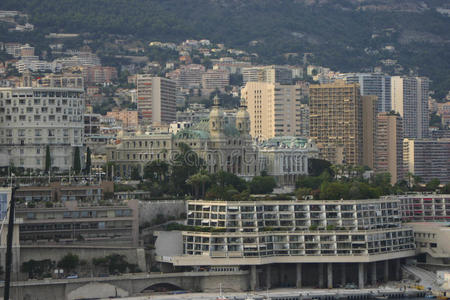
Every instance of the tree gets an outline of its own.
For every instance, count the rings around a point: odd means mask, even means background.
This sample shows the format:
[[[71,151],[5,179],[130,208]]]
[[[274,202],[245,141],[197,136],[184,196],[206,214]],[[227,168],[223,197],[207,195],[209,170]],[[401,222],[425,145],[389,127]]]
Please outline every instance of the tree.
[[[440,182],[440,180],[435,178],[431,180],[426,184],[426,189],[429,191],[435,191],[439,188]]]
[[[46,150],[45,167],[45,172],[48,173],[50,172],[51,168],[51,158],[50,149],[49,145],[46,146]]]
[[[300,200],[305,199],[305,197],[311,195],[313,189],[304,187],[302,188],[298,188],[295,192],[296,198]]]
[[[55,263],[49,259],[38,261],[32,259],[28,261],[21,264],[21,272],[27,273],[29,278],[38,278],[44,276],[50,276],[51,272],[55,265]]]
[[[187,183],[192,186],[193,186],[195,192],[195,196],[197,199],[200,198],[204,198],[205,194],[205,187],[207,183],[211,180],[209,175],[207,174],[206,170],[202,169],[201,171],[191,176],[187,179]],[[201,186],[202,190],[201,188],[201,194],[199,194],[200,188]]]
[[[80,262],[79,258],[77,255],[70,253],[69,253],[63,257],[58,263],[58,267],[63,269],[66,272],[70,272],[76,269],[78,266]]]
[[[158,159],[150,162],[145,165],[144,170],[144,178],[147,179],[154,180],[159,182],[164,181],[166,181],[169,168],[169,164],[166,162]]]
[[[137,166],[133,166],[132,168],[131,175],[131,179],[134,180],[140,180],[141,178],[141,177],[139,173],[138,167]]]
[[[331,173],[332,173],[331,168],[331,163],[325,160],[310,158],[312,159],[308,159],[308,173],[312,176],[318,176],[324,172],[326,170],[327,170]]]
[[[86,156],[86,164],[85,169],[87,174],[90,174],[91,172],[91,151],[89,147],[87,147]]]
[[[450,183],[448,183],[443,187],[442,192],[444,194],[450,194]]]
[[[139,271],[137,267],[135,265],[131,264],[130,264],[125,260],[125,256],[123,255],[115,254],[115,253],[102,258],[93,258],[92,262],[94,266],[98,267],[107,268],[109,273],[109,274],[124,273],[128,270],[127,269],[134,271]]]
[[[179,152],[175,155],[173,164],[171,166],[171,185],[175,194],[185,194],[189,193],[189,187],[187,181],[188,178],[199,171],[203,165],[203,160],[199,158],[197,154],[185,143],[179,143]]]
[[[73,163],[73,169],[76,174],[79,174],[81,170],[81,160],[79,147],[76,147],[75,149]]]
[[[276,186],[276,182],[274,177],[270,176],[255,176],[249,184],[250,192],[253,194],[270,194]]]

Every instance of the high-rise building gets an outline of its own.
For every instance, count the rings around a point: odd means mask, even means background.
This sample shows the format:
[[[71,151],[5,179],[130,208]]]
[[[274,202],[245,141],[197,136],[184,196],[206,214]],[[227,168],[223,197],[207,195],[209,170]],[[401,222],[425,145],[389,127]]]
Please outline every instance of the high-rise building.
[[[377,105],[377,112],[389,112],[391,109],[391,77],[387,75],[380,74],[360,73],[351,73],[349,74],[344,74],[345,80],[349,83],[358,83],[360,87],[360,92],[362,96],[373,95],[377,96],[378,100]]]
[[[428,182],[433,179],[439,179],[441,183],[450,183],[450,139],[446,139],[404,139],[403,146],[403,157],[405,172],[408,172],[420,177],[423,182]]]
[[[361,96],[362,102],[362,118],[363,136],[363,140],[362,161],[363,165],[367,166],[373,169],[374,165],[375,156],[374,151],[376,140],[376,120],[377,102],[378,98],[374,95],[367,96]]]
[[[310,132],[309,130],[310,126],[309,121],[309,113],[310,115],[309,105],[307,104],[301,104],[300,107],[300,129],[299,136],[305,137],[309,137],[310,136]]]
[[[293,76],[292,77],[293,72],[290,68],[282,66],[270,65],[272,66],[263,66],[243,68],[242,70],[243,80],[244,84],[248,82],[256,82],[256,81],[272,83],[273,84],[277,83],[281,84],[286,85],[292,84]]]
[[[251,122],[251,136],[260,140],[264,140],[278,136],[300,136],[300,128],[301,122],[300,115],[302,94],[301,93],[302,89],[295,85],[283,85],[265,82],[248,82],[242,90],[242,96],[246,101]]]
[[[176,120],[176,83],[169,79],[158,77],[154,77],[148,74],[140,74],[137,78],[137,103],[140,116],[140,124],[144,126],[162,124],[168,124]]]
[[[393,76],[391,79],[391,92],[392,110],[398,112],[403,119],[404,137],[407,138],[427,138],[429,134],[428,96],[429,82],[428,78],[420,77],[407,77]]]
[[[403,179],[403,132],[402,119],[399,114],[396,114],[385,112],[377,114],[376,144],[375,149],[375,172],[387,172],[391,174],[391,184],[395,184],[399,180]]]
[[[44,170],[46,166],[47,145],[50,152],[51,161],[50,165],[52,169],[67,170],[72,166],[76,147],[83,147],[84,141],[84,91],[82,87],[31,87],[29,79],[27,84],[23,87],[13,88],[0,88],[0,153],[7,157],[11,165],[27,169],[37,169]]]
[[[362,111],[362,100],[360,94],[359,84],[353,83],[349,84],[342,81],[336,81],[335,83],[315,85],[310,85],[310,137],[315,140],[317,146],[320,152],[320,158],[327,160],[335,164],[344,164],[359,165],[362,161],[362,144],[363,140]]]

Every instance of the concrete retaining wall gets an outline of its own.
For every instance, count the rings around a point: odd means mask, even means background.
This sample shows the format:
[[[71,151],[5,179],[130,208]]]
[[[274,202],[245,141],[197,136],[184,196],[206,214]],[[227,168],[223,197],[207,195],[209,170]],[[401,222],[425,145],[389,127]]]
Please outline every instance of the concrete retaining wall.
[[[174,217],[178,219],[182,213],[186,213],[186,200],[153,200],[151,201],[139,201],[139,225],[143,225],[145,223],[154,221],[159,214],[163,215],[166,219],[170,217]]]
[[[137,264],[141,270],[146,271],[145,253],[143,248],[109,247],[95,247],[75,246],[71,247],[65,246],[36,246],[34,247],[22,247],[20,252],[21,260],[20,258],[21,264],[31,259],[38,260],[50,259],[57,262],[69,253],[76,254],[81,260],[85,260],[89,263],[91,263],[93,258],[98,258],[105,257],[112,254],[116,254],[125,255],[126,259],[128,263]]]

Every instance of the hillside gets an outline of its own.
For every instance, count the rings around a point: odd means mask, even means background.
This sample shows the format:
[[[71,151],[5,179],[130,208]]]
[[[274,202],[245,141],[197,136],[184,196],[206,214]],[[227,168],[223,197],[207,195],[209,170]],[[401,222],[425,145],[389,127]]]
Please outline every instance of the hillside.
[[[20,10],[29,14],[39,33],[58,32],[90,33],[100,37],[109,34],[134,35],[137,39],[147,40],[178,41],[190,38],[206,38],[258,54],[262,62],[279,63],[298,63],[303,55],[286,62],[283,53],[314,53],[314,62],[342,71],[359,71],[379,66],[381,60],[388,59],[396,60],[403,67],[391,72],[411,72],[431,77],[437,98],[442,98],[450,87],[450,16],[438,11],[449,8],[446,0],[419,1],[415,0],[244,0],[76,0],[1,0],[0,9]],[[393,46],[396,51],[386,51],[384,46]],[[256,46],[250,46],[249,41],[257,41]]]

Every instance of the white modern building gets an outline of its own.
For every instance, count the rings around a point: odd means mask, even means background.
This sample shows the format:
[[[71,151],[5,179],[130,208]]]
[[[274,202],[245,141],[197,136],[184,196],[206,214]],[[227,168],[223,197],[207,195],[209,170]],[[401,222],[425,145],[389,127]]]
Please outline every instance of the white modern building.
[[[194,267],[212,268],[222,266],[227,267],[234,266],[243,269],[250,269],[250,286],[252,290],[260,286],[268,288],[282,284],[300,287],[305,286],[333,287],[340,283],[357,282],[361,289],[368,282],[375,283],[380,280],[399,278],[400,266],[400,259],[416,255],[412,228],[402,226],[399,208],[400,202],[394,199],[342,200],[267,200],[254,198],[247,201],[187,201],[187,226],[173,242],[171,249],[180,249],[179,253],[164,258],[162,243],[167,247],[167,241],[159,240],[164,238],[164,233],[160,232],[156,242],[157,260],[179,268]]]

